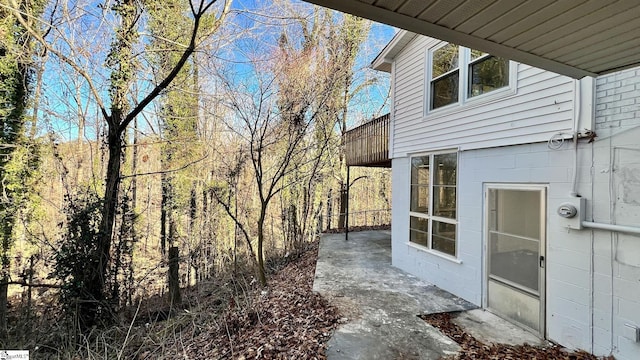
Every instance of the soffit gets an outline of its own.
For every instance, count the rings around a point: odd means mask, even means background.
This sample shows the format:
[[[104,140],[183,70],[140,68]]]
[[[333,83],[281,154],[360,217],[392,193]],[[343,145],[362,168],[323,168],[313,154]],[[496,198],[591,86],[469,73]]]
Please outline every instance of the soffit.
[[[599,0],[379,0],[304,0],[312,3],[359,16],[407,30],[411,32],[454,43],[576,78],[600,75],[640,65],[640,2],[636,0],[607,1]]]

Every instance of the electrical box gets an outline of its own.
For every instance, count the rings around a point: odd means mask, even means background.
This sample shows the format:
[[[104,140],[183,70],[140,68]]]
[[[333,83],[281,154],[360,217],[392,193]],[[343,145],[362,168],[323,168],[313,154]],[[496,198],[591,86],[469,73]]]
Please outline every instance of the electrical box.
[[[634,325],[630,324],[624,324],[623,333],[624,337],[637,343],[640,342],[640,328]]]
[[[578,209],[572,204],[568,203],[562,203],[558,209],[558,214],[562,217],[568,219],[575,217],[577,214]]]
[[[585,218],[586,202],[585,198],[579,198],[571,198],[559,205],[557,209],[557,215],[561,218],[560,222],[564,228],[580,230],[584,228],[582,226],[582,222]]]

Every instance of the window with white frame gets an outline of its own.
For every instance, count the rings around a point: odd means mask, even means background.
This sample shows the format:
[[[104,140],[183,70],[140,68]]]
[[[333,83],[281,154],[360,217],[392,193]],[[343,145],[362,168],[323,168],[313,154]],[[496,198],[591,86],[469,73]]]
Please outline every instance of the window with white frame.
[[[456,257],[457,199],[457,153],[438,153],[420,156],[411,157],[410,215],[410,242],[452,256]]]
[[[429,111],[454,104],[460,104],[474,97],[508,87],[510,79],[510,64],[508,60],[479,51],[462,47],[452,44],[446,44],[429,51],[429,86],[427,91],[428,95],[428,107]]]
[[[430,108],[434,109],[454,103],[458,101],[459,91],[459,79],[460,75],[459,62],[459,47],[452,44],[447,44],[432,52],[431,73],[431,87]]]

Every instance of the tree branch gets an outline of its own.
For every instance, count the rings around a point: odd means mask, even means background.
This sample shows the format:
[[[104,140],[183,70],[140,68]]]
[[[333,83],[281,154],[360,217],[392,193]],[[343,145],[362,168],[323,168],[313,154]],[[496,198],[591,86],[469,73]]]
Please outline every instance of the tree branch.
[[[201,18],[206,12],[218,0],[212,0],[205,5],[201,0],[198,11],[196,12],[191,1],[190,3],[194,17],[194,22],[189,43],[181,57],[168,75],[155,87],[151,91],[141,102],[137,104],[133,110],[129,113],[118,127],[118,132],[123,133],[131,121],[165,89],[175,78],[182,69],[188,59],[196,49]],[[223,11],[218,20],[221,21],[230,10],[231,1],[227,1]]]
[[[73,61],[73,60],[57,50],[52,46],[36,31],[29,26],[28,22],[24,19],[23,15],[29,16],[30,15],[18,10],[20,9],[15,0],[11,0],[11,7],[0,3],[0,7],[4,7],[14,14],[16,18],[28,33],[49,52],[53,54],[76,71],[76,72],[82,76],[87,83],[92,94],[104,118],[108,120],[109,116],[106,110],[98,91],[93,83],[89,74],[80,66]]]
[[[5,285],[17,285],[25,287],[32,287],[49,288],[53,288],[60,289],[65,287],[63,285],[53,284],[47,284],[29,283],[22,281],[6,281],[4,282],[0,282],[0,286]]]
[[[193,165],[204,160],[209,156],[205,154],[205,156],[197,160],[191,162],[179,168],[167,170],[157,171],[154,172],[140,173],[128,175],[124,175],[119,178],[121,179],[125,179],[133,177],[150,175],[161,174],[171,173],[180,171],[185,169],[192,165]]]
[[[227,204],[220,198],[218,193],[215,190],[212,192],[215,198],[219,205],[221,205],[227,214],[238,227],[242,232],[248,246],[248,247],[252,254],[255,254],[253,247],[251,243],[250,237],[243,224],[239,220],[233,213],[229,205]]]

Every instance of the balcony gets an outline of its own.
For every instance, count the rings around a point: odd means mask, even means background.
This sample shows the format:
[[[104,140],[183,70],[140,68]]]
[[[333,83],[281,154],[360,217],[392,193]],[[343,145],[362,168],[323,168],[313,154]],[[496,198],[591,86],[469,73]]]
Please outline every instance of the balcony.
[[[345,158],[347,166],[380,167],[391,167],[391,161],[389,158],[389,136],[390,114],[386,114],[348,131],[343,135],[343,139],[345,148]]]

